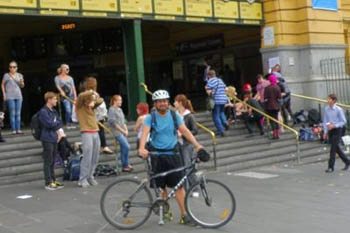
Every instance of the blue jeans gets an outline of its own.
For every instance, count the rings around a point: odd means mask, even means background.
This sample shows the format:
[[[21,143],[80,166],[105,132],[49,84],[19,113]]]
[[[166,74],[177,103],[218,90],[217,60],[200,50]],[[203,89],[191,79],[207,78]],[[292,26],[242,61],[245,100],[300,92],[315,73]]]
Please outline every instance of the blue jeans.
[[[64,106],[65,114],[65,120],[66,124],[68,124],[72,123],[72,107],[73,107],[71,102],[66,99],[63,99],[62,102],[63,108]]]
[[[214,108],[212,111],[212,117],[218,133],[221,134],[224,132],[226,124],[227,124],[227,120],[224,111],[224,104],[216,104],[215,103]]]
[[[128,161],[129,153],[130,146],[127,139],[124,135],[121,134],[115,137],[118,142],[120,146],[120,157],[122,165],[123,169],[124,168],[128,167],[129,163]]]
[[[8,110],[9,108],[10,122],[12,131],[19,131],[21,128],[21,113],[22,103],[22,99],[9,99],[8,101],[7,99]]]

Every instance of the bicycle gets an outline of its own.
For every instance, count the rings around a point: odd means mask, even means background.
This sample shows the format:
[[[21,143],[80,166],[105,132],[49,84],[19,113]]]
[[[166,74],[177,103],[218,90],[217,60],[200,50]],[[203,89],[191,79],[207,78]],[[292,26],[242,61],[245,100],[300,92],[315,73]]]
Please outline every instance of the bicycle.
[[[169,206],[168,201],[183,184],[187,179],[189,175],[196,171],[196,163],[198,159],[193,160],[190,165],[171,170],[157,174],[153,174],[151,166],[151,158],[158,154],[151,152],[147,159],[147,178],[141,180],[134,178],[121,178],[110,184],[104,191],[100,200],[100,206],[103,217],[113,226],[119,229],[126,229],[130,230],[139,227],[147,221],[153,211],[157,215],[159,215],[159,225],[164,225],[164,215],[169,212]],[[218,228],[228,223],[233,217],[236,207],[236,202],[233,194],[229,188],[224,184],[216,180],[208,179],[201,173],[197,178],[197,182],[186,191],[185,202],[186,211],[189,217],[198,225],[205,228]],[[186,171],[182,178],[175,187],[171,189],[165,200],[161,198],[161,189],[159,188],[154,188],[155,198],[154,202],[150,189],[148,187],[150,183],[155,187],[155,178],[159,177],[163,177],[171,173]]]

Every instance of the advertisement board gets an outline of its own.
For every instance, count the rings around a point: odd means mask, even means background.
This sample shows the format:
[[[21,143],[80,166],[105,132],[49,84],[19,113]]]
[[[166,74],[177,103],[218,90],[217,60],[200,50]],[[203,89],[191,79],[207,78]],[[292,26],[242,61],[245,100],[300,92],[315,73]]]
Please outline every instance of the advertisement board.
[[[111,12],[115,12],[118,10],[117,7],[117,0],[82,0],[82,8],[81,6],[82,11],[98,11]]]

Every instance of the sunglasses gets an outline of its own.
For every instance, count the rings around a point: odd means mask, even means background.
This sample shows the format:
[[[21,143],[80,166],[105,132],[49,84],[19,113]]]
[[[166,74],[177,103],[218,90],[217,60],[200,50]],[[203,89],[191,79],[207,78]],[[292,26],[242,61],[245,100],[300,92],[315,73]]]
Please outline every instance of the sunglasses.
[[[11,66],[8,68],[17,68],[17,66]]]

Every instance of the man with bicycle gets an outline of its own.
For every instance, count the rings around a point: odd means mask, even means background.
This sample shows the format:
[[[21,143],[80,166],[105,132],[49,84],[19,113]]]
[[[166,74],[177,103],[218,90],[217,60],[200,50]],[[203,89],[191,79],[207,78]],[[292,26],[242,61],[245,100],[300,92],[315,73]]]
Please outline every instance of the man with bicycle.
[[[196,151],[203,150],[202,145],[198,143],[194,136],[192,134],[186,127],[182,118],[176,113],[172,113],[169,107],[169,95],[167,91],[163,90],[159,90],[153,93],[152,98],[155,110],[145,118],[142,134],[140,140],[139,154],[145,159],[148,157],[150,151],[152,152],[156,152],[157,155],[154,159],[152,156],[152,168],[155,173],[160,173],[181,167],[182,165],[181,158],[179,154],[177,146],[178,142],[177,134],[177,130],[194,146]],[[166,200],[167,194],[166,187],[174,188],[181,179],[182,172],[176,172],[163,177],[156,178],[155,182],[156,186],[162,189],[162,197]],[[175,193],[175,197],[178,204],[181,215],[180,224],[192,224],[191,219],[187,216],[184,203],[185,195],[185,191],[184,187],[180,187]],[[147,140],[149,133],[150,135],[149,146],[145,147]]]

